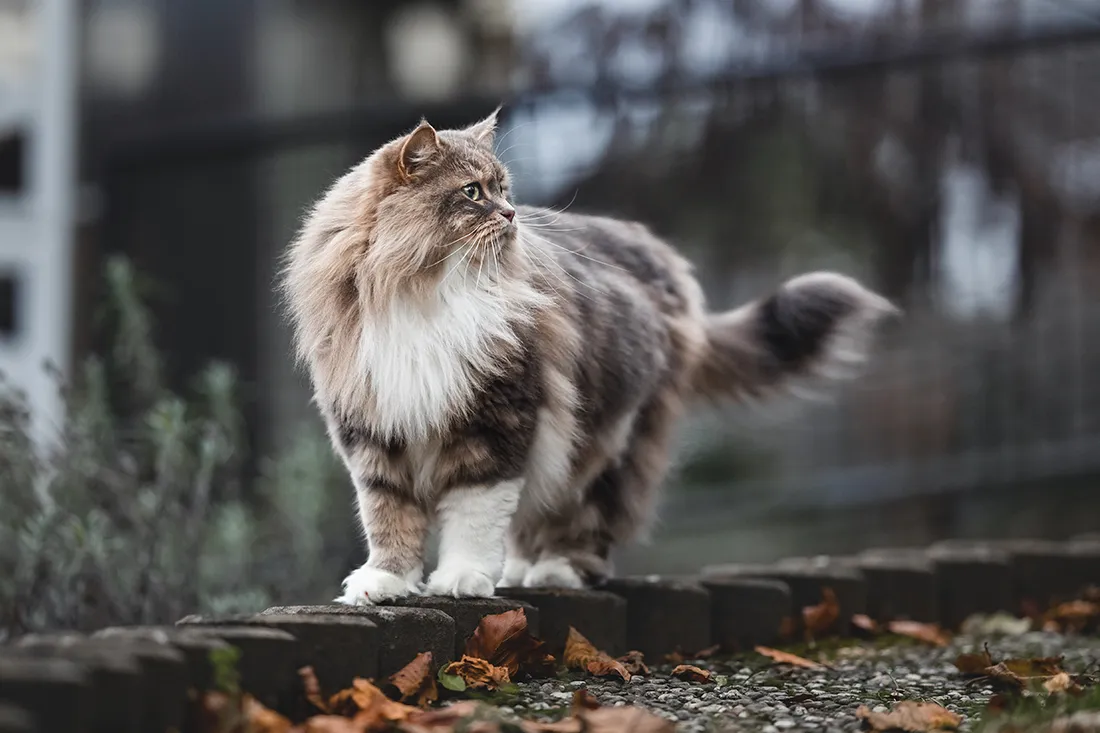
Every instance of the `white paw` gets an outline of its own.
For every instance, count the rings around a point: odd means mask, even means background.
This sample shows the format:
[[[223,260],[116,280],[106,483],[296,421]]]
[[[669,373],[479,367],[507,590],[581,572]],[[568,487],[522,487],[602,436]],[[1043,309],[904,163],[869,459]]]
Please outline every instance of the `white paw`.
[[[584,587],[583,580],[566,558],[560,557],[549,557],[540,560],[532,565],[524,576],[522,586],[527,587],[544,587],[580,589]]]
[[[462,567],[440,567],[428,578],[426,591],[429,595],[463,597],[490,597],[494,595],[494,583],[490,576],[474,568]]]
[[[343,583],[344,593],[335,599],[336,602],[348,605],[372,605],[418,593],[418,588],[411,572],[409,578],[403,578],[384,570],[363,565],[347,576]]]
[[[500,581],[497,585],[498,588],[507,587],[518,587],[523,585],[523,581],[527,573],[531,567],[531,562],[523,558],[515,557],[508,557],[505,562],[502,577]]]

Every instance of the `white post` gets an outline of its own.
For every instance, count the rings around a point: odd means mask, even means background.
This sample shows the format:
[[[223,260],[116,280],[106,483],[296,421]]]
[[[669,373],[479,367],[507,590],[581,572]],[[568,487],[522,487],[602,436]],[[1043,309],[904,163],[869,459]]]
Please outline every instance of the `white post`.
[[[31,0],[28,6],[32,12],[30,31],[35,34],[32,66],[24,88],[16,91],[16,99],[23,99],[27,156],[26,192],[10,201],[0,202],[0,271],[18,278],[17,333],[9,340],[0,342],[0,368],[12,384],[26,392],[32,410],[35,434],[40,444],[52,436],[60,424],[62,405],[55,378],[44,370],[44,363],[51,363],[67,377],[70,373],[72,333],[72,271],[74,228],[74,203],[77,181],[75,129],[77,110],[78,0]]]

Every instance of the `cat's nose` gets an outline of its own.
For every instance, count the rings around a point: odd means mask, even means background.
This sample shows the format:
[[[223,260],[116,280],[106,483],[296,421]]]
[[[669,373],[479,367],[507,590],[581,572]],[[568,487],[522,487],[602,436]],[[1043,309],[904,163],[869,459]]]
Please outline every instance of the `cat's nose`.
[[[498,207],[498,211],[507,221],[512,222],[515,216],[515,209],[509,206]]]

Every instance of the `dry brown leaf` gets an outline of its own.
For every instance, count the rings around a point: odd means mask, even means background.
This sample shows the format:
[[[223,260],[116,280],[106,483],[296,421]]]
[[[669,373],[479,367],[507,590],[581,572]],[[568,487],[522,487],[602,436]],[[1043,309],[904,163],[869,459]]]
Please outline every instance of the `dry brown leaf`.
[[[586,710],[594,710],[600,707],[598,700],[587,689],[582,687],[575,691],[571,703],[571,714],[575,716]]]
[[[784,616],[779,625],[777,632],[778,637],[782,640],[788,640],[794,638],[797,630],[797,625],[793,616]]]
[[[1015,674],[1022,678],[1048,677],[1056,675],[1063,671],[1061,657],[1049,657],[1045,658],[1017,658],[1004,660],[1002,664]]]
[[[546,644],[529,633],[528,622],[523,608],[483,617],[474,633],[467,642],[464,655],[486,660],[494,666],[507,668],[511,680],[521,673],[532,676],[553,675],[554,658],[546,652]]]
[[[679,679],[690,682],[709,682],[712,676],[711,672],[692,665],[679,665],[672,670],[671,675]]]
[[[498,667],[483,659],[468,656],[464,655],[461,660],[448,664],[443,670],[444,674],[460,676],[469,688],[494,690],[511,681],[508,669],[504,667]]]
[[[302,683],[304,696],[314,707],[324,713],[329,712],[329,708],[322,694],[321,688],[313,667],[308,665],[298,669],[298,674]]]
[[[582,729],[587,733],[675,733],[676,727],[674,723],[641,707],[622,706],[620,707],[608,707],[587,711],[579,717],[583,720]]]
[[[958,656],[954,663],[960,672],[967,675],[986,675],[988,669],[995,664],[987,649],[979,653],[965,653]]]
[[[893,709],[886,713],[875,713],[865,706],[860,706],[856,712],[856,716],[863,721],[866,726],[875,731],[905,731],[909,733],[926,733],[945,730],[956,730],[962,722],[961,716],[944,708],[938,704],[926,702],[903,701],[896,704]]]
[[[225,733],[239,730],[246,726],[240,698],[218,691],[208,691],[203,693],[198,702],[197,721],[197,729],[206,733]]]
[[[641,675],[646,676],[651,673],[644,661],[644,655],[641,651],[632,650],[618,659],[631,675]]]
[[[436,684],[436,679],[431,670],[432,652],[421,652],[410,663],[390,677],[386,686],[389,696],[399,701],[414,705],[418,707],[424,707],[438,698],[438,690]]]
[[[822,590],[822,600],[820,604],[803,607],[802,612],[803,626],[807,636],[811,637],[821,635],[832,629],[839,617],[840,609],[838,600],[832,588],[825,586]]]
[[[753,648],[757,653],[770,658],[777,662],[810,669],[821,669],[826,668],[825,665],[779,650],[762,646],[757,646]]]
[[[288,718],[266,707],[250,695],[245,694],[243,698],[243,708],[244,716],[248,723],[248,733],[289,733],[293,724]]]
[[[442,709],[419,710],[410,715],[408,719],[399,725],[398,730],[405,731],[409,733],[422,733],[428,731],[443,733],[452,733],[455,729],[455,723],[475,717],[488,717],[481,714],[489,708],[483,703],[470,700],[464,700],[455,702]],[[479,730],[471,725],[464,729],[468,731]]]
[[[678,651],[674,651],[663,655],[663,659],[667,664],[678,665],[684,663],[685,659],[683,655]]]
[[[303,733],[365,733],[363,726],[346,717],[334,715],[317,715],[308,719],[302,727]]]
[[[1080,599],[1060,604],[1049,610],[1043,617],[1043,628],[1049,630],[1072,632],[1077,633],[1095,626],[1100,620],[1100,602]]]
[[[575,669],[582,669],[596,676],[618,676],[624,681],[630,681],[631,675],[622,664],[605,653],[597,650],[583,635],[574,628],[570,627],[566,642],[564,654],[564,661],[567,667]]]
[[[1064,693],[1074,695],[1080,694],[1084,689],[1065,672],[1061,672],[1044,681],[1043,686],[1047,693],[1052,694],[1062,694]]]
[[[879,626],[877,622],[866,614],[856,614],[851,617],[851,622],[853,626],[861,630],[870,634],[876,634],[879,630]]]
[[[419,709],[393,700],[368,680],[361,678],[355,678],[351,687],[337,693],[331,697],[328,704],[330,710],[334,713],[351,717],[366,730],[383,726],[389,722],[404,721]]]
[[[697,652],[691,657],[692,659],[703,660],[711,658],[721,650],[721,644],[717,644]]]
[[[888,622],[887,628],[891,633],[912,638],[936,646],[945,646],[949,643],[950,637],[939,625],[919,622],[900,620]]]

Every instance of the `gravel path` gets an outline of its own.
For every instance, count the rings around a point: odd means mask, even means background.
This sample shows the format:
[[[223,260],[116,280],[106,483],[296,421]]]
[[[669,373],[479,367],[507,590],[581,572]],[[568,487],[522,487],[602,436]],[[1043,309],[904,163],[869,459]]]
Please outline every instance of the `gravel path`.
[[[631,704],[644,706],[680,723],[679,729],[688,732],[717,731],[760,731],[764,733],[853,731],[861,728],[854,712],[860,704],[884,710],[894,702],[909,699],[935,702],[964,716],[963,731],[972,730],[975,718],[994,692],[988,685],[961,677],[952,663],[961,652],[980,651],[984,640],[995,658],[1051,656],[1064,655],[1064,668],[1072,673],[1100,665],[1100,638],[1033,632],[1017,636],[980,639],[960,635],[944,648],[904,642],[884,648],[880,642],[852,642],[806,655],[830,665],[833,669],[809,670],[774,664],[757,654],[690,662],[713,672],[715,682],[699,684],[670,678],[671,665],[652,665],[650,677],[635,676],[628,684],[618,680],[574,677],[549,681],[543,680],[521,684],[519,694],[502,709],[527,717],[555,719],[566,712],[575,689],[585,687],[603,705]]]

